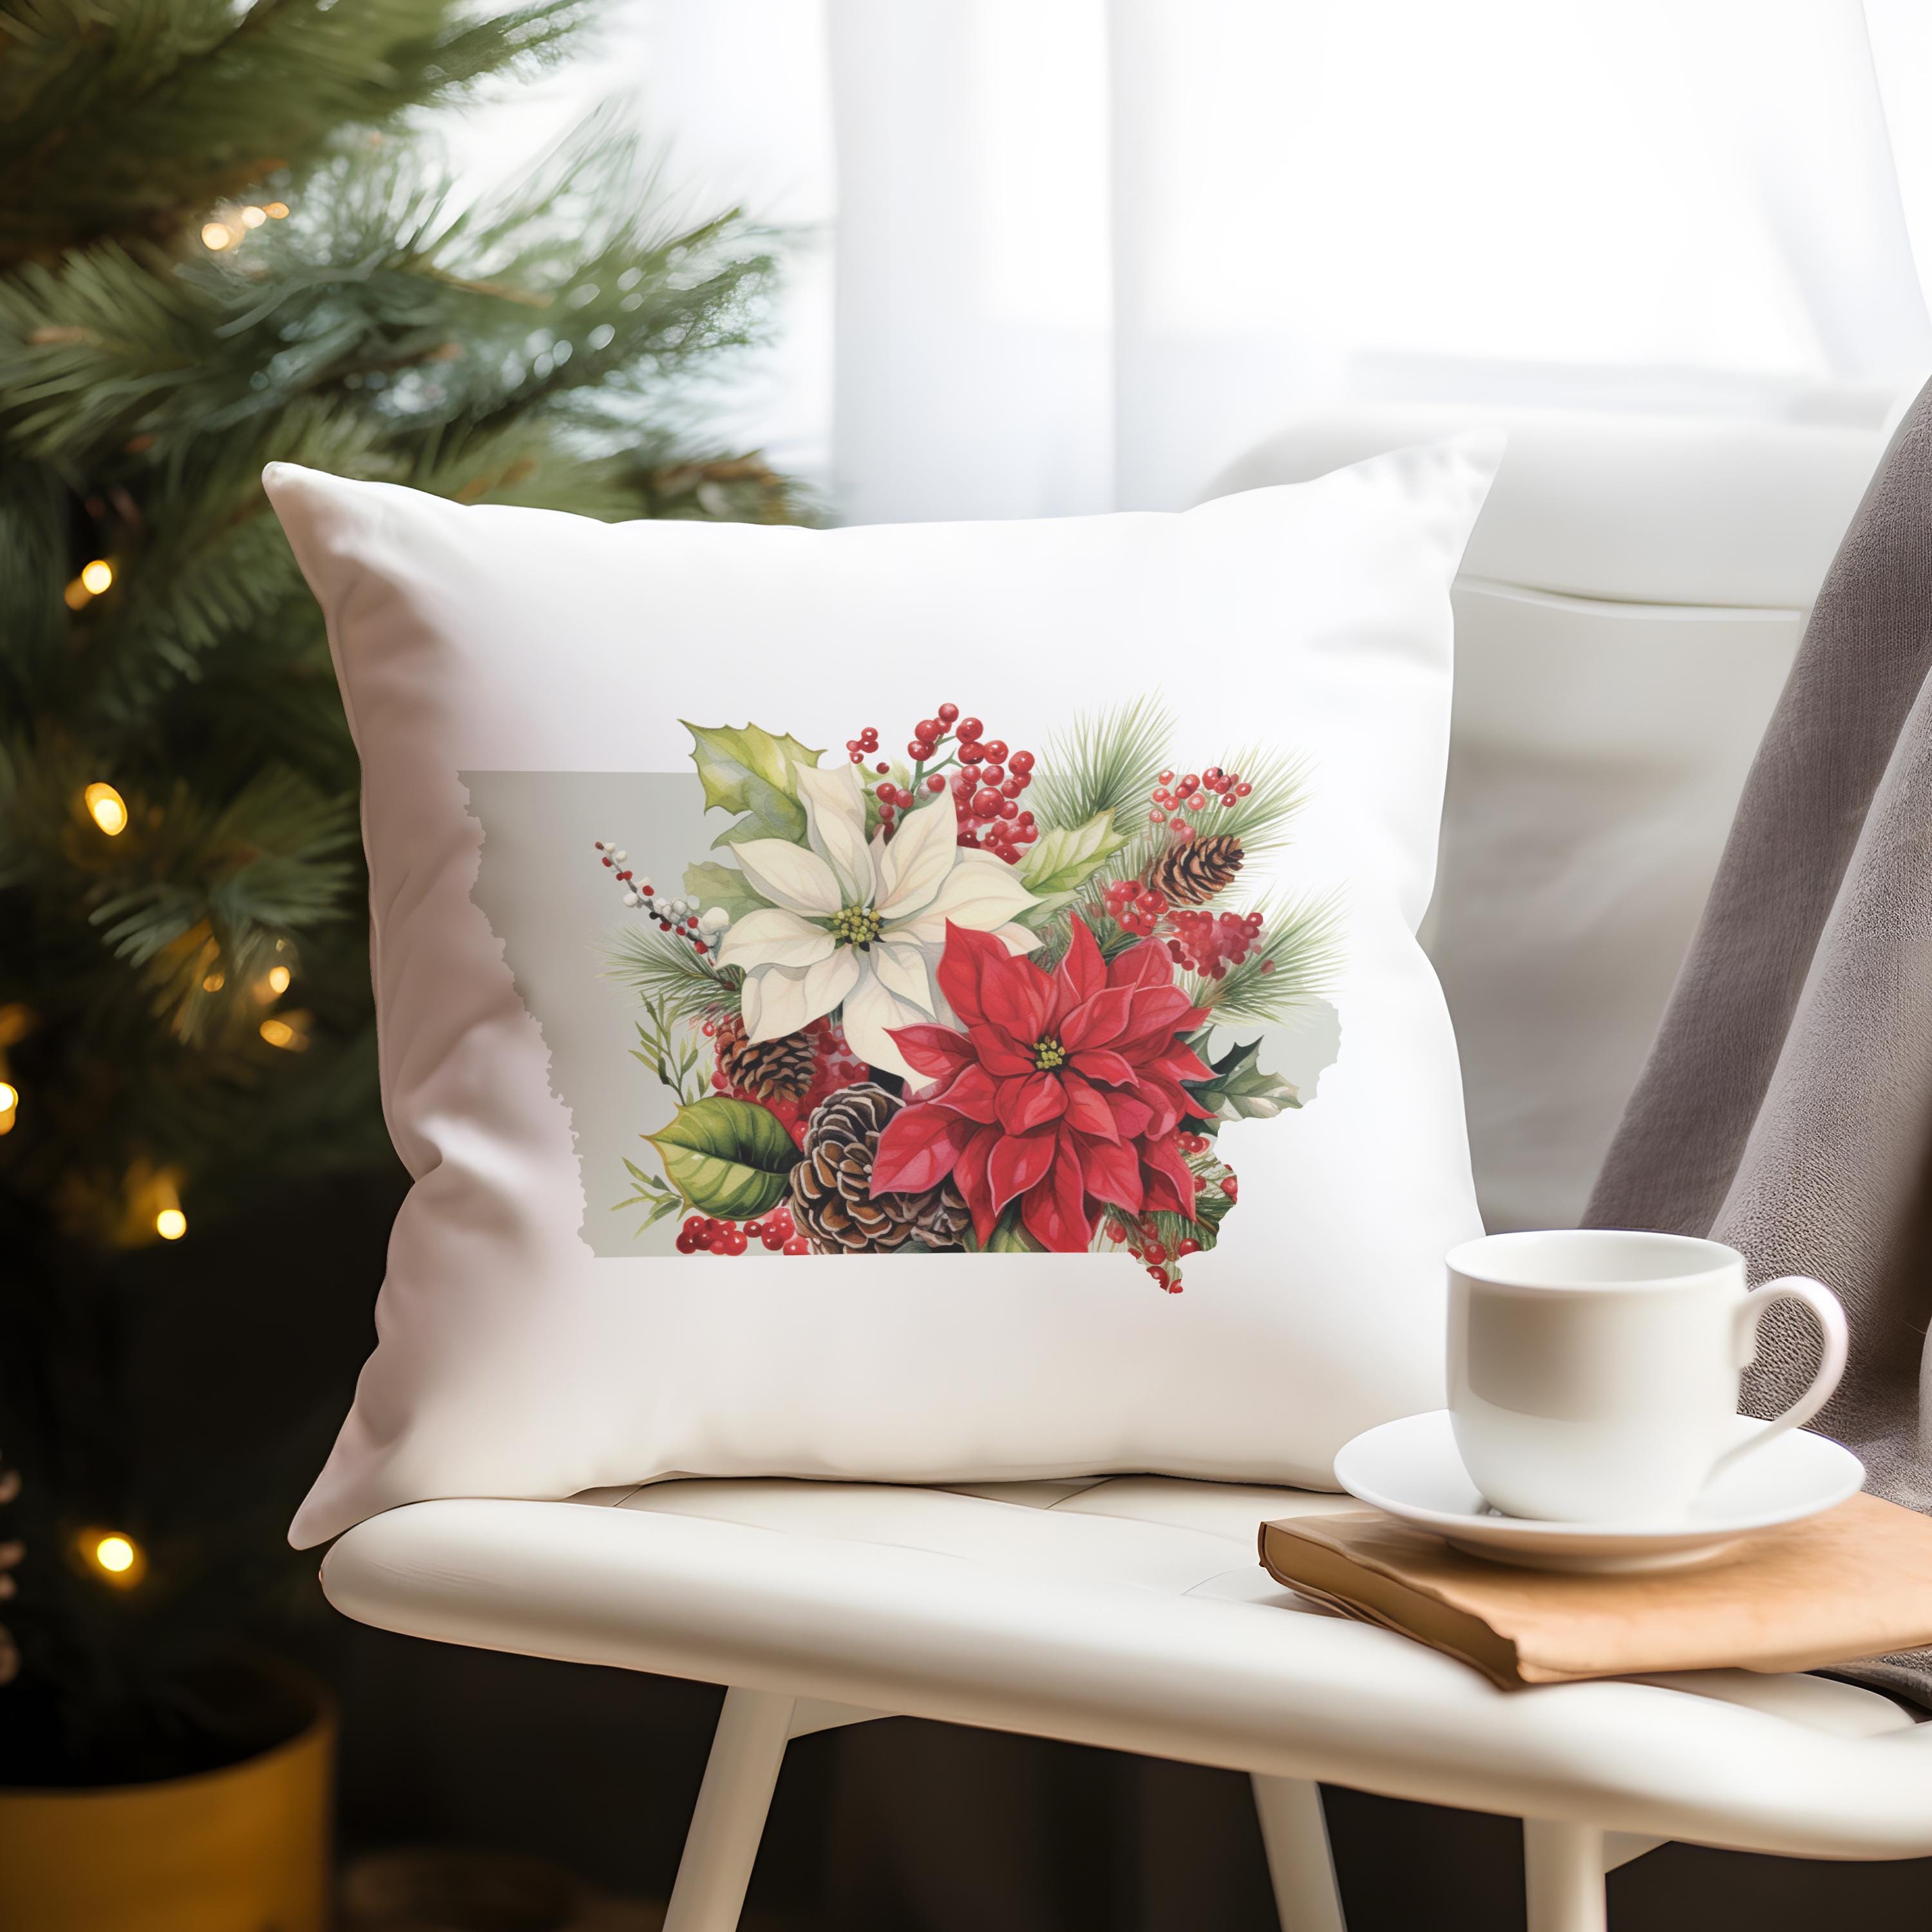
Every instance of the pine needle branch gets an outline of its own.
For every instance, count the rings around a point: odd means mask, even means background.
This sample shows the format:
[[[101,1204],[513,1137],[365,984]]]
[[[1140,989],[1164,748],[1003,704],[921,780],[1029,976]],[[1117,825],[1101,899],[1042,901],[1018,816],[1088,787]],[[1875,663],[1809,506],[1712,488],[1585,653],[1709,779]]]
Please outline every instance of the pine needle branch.
[[[232,1003],[274,965],[278,944],[338,915],[360,870],[345,854],[356,837],[352,801],[322,796],[292,772],[269,770],[224,806],[212,808],[178,783],[164,803],[142,815],[116,843],[113,868],[98,887],[90,920],[115,956],[141,970],[158,1012],[167,1016],[181,1037],[190,1040],[201,1031],[216,993]]]
[[[1070,730],[1052,740],[1037,782],[1036,812],[1047,826],[1070,827],[1083,825],[1104,811],[1114,814],[1116,826],[1126,828],[1144,819],[1148,796],[1164,764],[1173,726],[1172,715],[1159,698],[1144,696],[1108,711],[1078,718]]]
[[[288,219],[260,226],[224,253],[176,266],[149,249],[101,246],[53,268],[34,264],[0,283],[0,428],[22,453],[99,460],[130,452],[176,463],[201,439],[238,425],[280,426],[291,407],[352,410],[388,437],[407,440],[454,428],[484,434],[537,416],[597,436],[607,452],[634,441],[646,398],[660,418],[680,380],[759,338],[774,260],[752,230],[728,217],[668,234],[626,212],[638,166],[635,140],[614,134],[580,152],[567,188],[535,238],[521,232],[518,201],[451,217],[430,159],[411,151],[355,151],[332,162]]]
[[[1236,836],[1250,859],[1277,849],[1287,842],[1291,822],[1306,803],[1310,762],[1305,757],[1267,747],[1249,746],[1230,759],[1224,768],[1235,772],[1252,788],[1246,797],[1237,796],[1232,808],[1214,811],[1210,823],[1204,817],[1202,830]]]
[[[736,1014],[740,1010],[742,974],[735,968],[718,968],[708,957],[696,955],[687,943],[656,929],[625,928],[612,943],[608,956],[610,975],[630,986],[662,1022]]]
[[[760,336],[778,239],[733,217],[672,221],[632,138],[601,119],[516,190],[458,212],[448,167],[412,113],[554,58],[584,0],[0,0],[0,1074],[20,1094],[0,1145],[0,1210],[14,1268],[0,1268],[0,1378],[12,1454],[50,1507],[38,1547],[56,1550],[68,1519],[184,1525],[172,1540],[151,1533],[155,1586],[115,1602],[56,1562],[40,1564],[7,1612],[52,1734],[72,1753],[55,1782],[89,1783],[154,1693],[261,1621],[250,1566],[209,1553],[246,1519],[250,1551],[279,1540],[250,1514],[268,1477],[256,1460],[233,1459],[236,1508],[169,1493],[88,1502],[70,1478],[140,1477],[140,1421],[82,1342],[122,1302],[100,1295],[124,1247],[158,1238],[152,1184],[165,1175],[190,1220],[189,1260],[226,1213],[281,1202],[284,1183],[349,1170],[382,1189],[398,1176],[379,1103],[362,874],[352,814],[357,772],[316,609],[259,488],[266,460],[415,484],[463,502],[522,502],[604,516],[796,518],[800,499],[760,460],[708,434],[702,404],[721,358]],[[642,982],[692,1012],[733,1010],[739,980],[674,945],[638,964]],[[191,1324],[194,1298],[153,1319]]]
[[[581,7],[557,0],[481,16],[450,0],[11,0],[0,21],[0,263],[56,258],[63,250],[105,239],[170,238],[213,202],[278,172],[300,173],[337,140],[344,125],[382,126],[406,111],[458,99],[483,76],[553,58]]]

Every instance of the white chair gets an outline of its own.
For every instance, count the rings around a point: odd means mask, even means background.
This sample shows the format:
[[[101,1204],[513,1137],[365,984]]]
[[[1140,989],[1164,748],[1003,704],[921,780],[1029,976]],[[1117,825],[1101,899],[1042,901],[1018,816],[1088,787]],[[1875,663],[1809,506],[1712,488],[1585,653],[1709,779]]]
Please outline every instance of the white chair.
[[[1404,1638],[1323,1613],[1271,1583],[1255,1558],[1260,1520],[1350,1506],[1336,1496],[1130,1475],[1091,1481],[924,1488],[770,1480],[682,1480],[555,1502],[448,1499],[397,1509],[352,1529],[328,1554],[322,1582],[339,1610],[380,1628],[445,1642],[693,1678],[729,1686],[665,1932],[723,1932],[736,1924],[786,1742],[813,1730],[900,1713],[1228,1767],[1252,1774],[1284,1932],[1342,1932],[1317,1781],[1523,1819],[1531,1932],[1601,1932],[1606,1870],[1666,1840],[1828,1858],[1892,1858],[1932,1852],[1932,1730],[1880,1694],[1832,1679],[1724,1672],[1500,1693],[1469,1670]],[[1875,436],[1764,427],[1665,432],[1546,422],[1518,440],[1478,538],[1460,602],[1464,670],[1456,778],[1435,938],[1479,1102],[1513,1127],[1490,1142],[1496,1186],[1526,1208],[1570,1196],[1635,1068],[1709,872],[1735,791],[1811,592],[1878,448]],[[1230,482],[1283,481],[1427,432],[1412,418],[1322,424],[1269,445]],[[1616,1049],[1593,1064],[1590,1013],[1604,994],[1589,952],[1632,922],[1605,1028]],[[1523,1148],[1538,1131],[1566,1135],[1564,1163],[1540,1170]],[[1654,806],[1641,840],[1605,814],[1636,797]],[[1596,1084],[1564,1126],[1565,1064]]]

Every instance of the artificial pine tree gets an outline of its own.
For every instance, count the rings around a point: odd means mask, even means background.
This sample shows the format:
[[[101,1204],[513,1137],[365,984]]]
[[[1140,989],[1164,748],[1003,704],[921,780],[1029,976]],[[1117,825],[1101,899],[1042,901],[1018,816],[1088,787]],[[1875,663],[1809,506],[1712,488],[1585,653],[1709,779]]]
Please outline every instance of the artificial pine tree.
[[[320,1174],[392,1168],[376,1091],[353,756],[337,699],[321,622],[259,487],[263,463],[282,459],[476,501],[542,505],[599,515],[789,518],[792,494],[758,459],[711,446],[697,428],[694,382],[754,333],[771,259],[734,215],[682,230],[656,218],[631,146],[600,123],[503,200],[458,213],[417,112],[555,60],[580,24],[557,0],[493,13],[452,0],[11,0],[0,12],[0,1442],[20,1493],[0,1496],[0,1563],[24,1543],[6,1616],[21,1667],[0,1702],[0,1782],[150,1775],[221,1754],[194,1693],[197,1672],[287,1577],[274,1509],[261,1508],[269,1445],[244,1442],[202,1481],[145,1480],[158,1424],[141,1251],[174,1242],[183,1256]],[[272,1295],[276,1255],[234,1244]]]

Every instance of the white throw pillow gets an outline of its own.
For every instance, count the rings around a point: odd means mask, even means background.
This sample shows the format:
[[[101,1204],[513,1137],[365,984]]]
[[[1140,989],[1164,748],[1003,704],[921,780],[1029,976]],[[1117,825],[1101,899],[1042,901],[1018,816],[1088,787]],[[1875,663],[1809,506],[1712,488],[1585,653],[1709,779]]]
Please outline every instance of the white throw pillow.
[[[1360,1429],[1441,1401],[1443,1250],[1476,1231],[1454,1036],[1414,934],[1431,890],[1449,723],[1451,579],[1501,451],[1477,435],[1172,514],[814,531],[669,521],[615,526],[271,466],[266,485],[322,607],[362,765],[386,1114],[415,1184],[395,1225],[374,1354],[335,1450],[291,1532],[308,1545],[390,1505],[448,1495],[544,1496],[682,1473],[964,1482],[1133,1472],[1329,1486],[1334,1452]]]

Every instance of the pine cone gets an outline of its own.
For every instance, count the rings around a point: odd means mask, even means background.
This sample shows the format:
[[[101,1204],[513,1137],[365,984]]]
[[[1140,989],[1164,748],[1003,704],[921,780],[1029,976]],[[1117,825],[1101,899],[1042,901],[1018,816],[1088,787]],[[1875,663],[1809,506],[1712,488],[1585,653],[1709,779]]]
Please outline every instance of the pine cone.
[[[958,1248],[970,1217],[951,1178],[924,1193],[889,1193],[874,1198],[868,1190],[880,1133],[903,1103],[875,1084],[862,1082],[838,1090],[814,1109],[806,1131],[801,1160],[791,1172],[790,1187],[795,1220],[816,1252],[838,1254],[893,1252],[914,1241],[930,1248]]]
[[[815,1074],[817,1046],[809,1033],[802,1030],[762,1042],[748,1040],[742,1018],[733,1016],[719,1022],[716,1034],[716,1064],[732,1090],[764,1102],[781,1097],[800,1099],[809,1090]]]
[[[1231,834],[1214,834],[1169,845],[1150,862],[1144,874],[1149,888],[1161,893],[1172,905],[1198,906],[1212,898],[1231,884],[1244,862],[1240,839]]]

